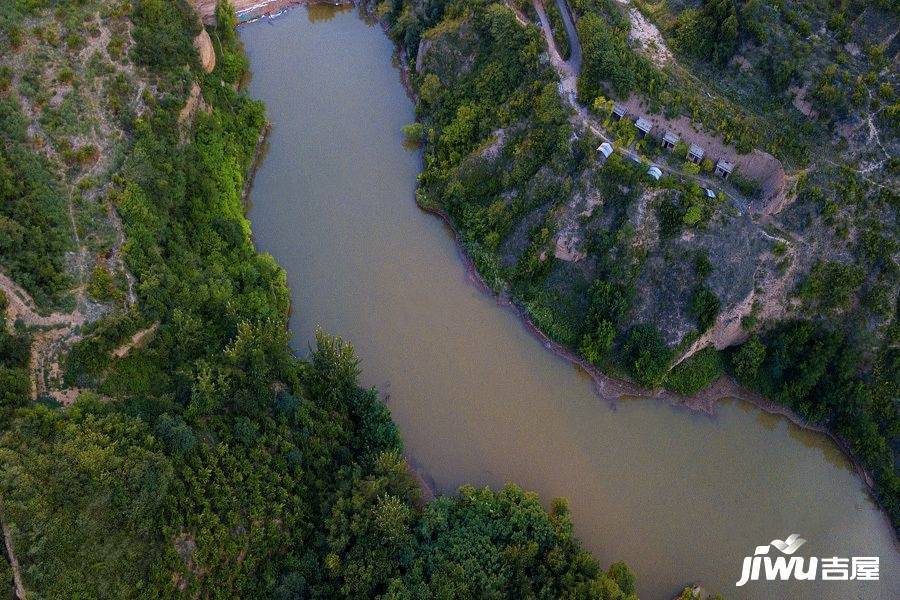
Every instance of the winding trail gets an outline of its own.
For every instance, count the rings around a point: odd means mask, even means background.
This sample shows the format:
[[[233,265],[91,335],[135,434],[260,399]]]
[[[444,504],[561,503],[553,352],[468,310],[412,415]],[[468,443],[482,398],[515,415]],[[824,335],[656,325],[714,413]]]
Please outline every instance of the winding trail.
[[[78,325],[84,322],[84,318],[78,310],[68,313],[55,312],[45,316],[40,314],[33,300],[28,293],[4,273],[0,271],[0,288],[6,295],[8,304],[7,309],[7,316],[11,322],[20,320],[29,326],[48,328],[66,327],[76,321]]]
[[[2,528],[7,555],[13,575],[15,590],[15,595],[18,600],[26,600],[26,591],[21,573],[21,568],[13,549],[12,533],[7,523],[3,509],[2,500],[0,500],[0,525]]]
[[[570,56],[566,63],[575,74],[579,75],[581,71],[582,57],[582,52],[579,39],[570,8],[566,0],[555,0],[558,9],[561,15],[564,26],[570,45]]]
[[[69,313],[55,312],[45,316],[40,314],[36,305],[29,294],[4,273],[0,272],[0,291],[4,292],[7,299],[7,315],[8,325],[10,329],[17,320],[34,330],[30,352],[31,388],[32,400],[37,400],[46,390],[46,383],[50,375],[59,375],[59,364],[55,358],[59,353],[63,344],[69,344],[78,340],[80,336],[77,330],[86,320],[84,313],[78,308]],[[80,390],[61,390],[61,401],[66,404],[71,402]],[[79,286],[77,295],[83,295],[83,286]]]
[[[122,255],[122,250],[126,242],[126,238],[123,224],[117,209],[113,203],[109,203],[108,208],[108,218],[116,234],[116,240],[110,252],[109,263],[124,273],[126,282],[126,306],[134,306],[137,302],[137,296],[135,291],[136,279],[127,267]]]
[[[542,0],[532,0],[547,45],[551,63],[558,73],[560,81],[558,86],[559,96],[575,111],[571,121],[574,127],[588,130],[605,142],[613,143],[612,136],[608,134],[600,120],[577,100],[577,83],[582,64],[582,49],[567,0],[555,0],[562,16],[571,49],[570,60],[563,60],[556,46],[551,25]],[[717,187],[716,183],[703,175],[688,173],[671,165],[654,163],[664,173],[695,182],[702,187],[715,190],[726,197],[742,219],[746,219],[759,234],[771,240],[783,242],[794,256],[799,245],[786,237],[770,235],[764,228],[765,224],[751,214],[747,200]],[[682,362],[702,347],[699,342],[717,341],[715,347],[720,349],[738,341],[744,333],[735,326],[743,315],[733,312],[722,314],[714,327],[677,357],[675,364]],[[770,284],[770,288],[778,292],[765,294],[766,304],[763,308],[770,311],[779,301],[778,295],[785,290],[786,273]],[[647,165],[645,159],[632,149],[618,146],[616,150],[634,162]],[[743,306],[743,312],[750,313],[751,305]]]

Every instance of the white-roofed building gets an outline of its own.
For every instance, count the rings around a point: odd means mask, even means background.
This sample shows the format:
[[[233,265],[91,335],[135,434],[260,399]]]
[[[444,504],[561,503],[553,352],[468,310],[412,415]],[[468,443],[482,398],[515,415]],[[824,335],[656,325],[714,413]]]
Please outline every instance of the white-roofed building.
[[[641,117],[636,120],[635,125],[640,135],[647,135],[651,131],[652,127],[652,123],[648,120],[642,117]]]
[[[669,149],[673,148],[678,143],[680,139],[678,135],[671,131],[667,131],[664,135],[662,141],[663,147]]]
[[[720,159],[715,166],[715,174],[727,179],[729,175],[733,172],[734,168],[734,164],[724,160],[725,159]]]
[[[691,144],[688,151],[687,157],[692,163],[698,164],[702,161],[704,156],[704,149],[696,144]]]

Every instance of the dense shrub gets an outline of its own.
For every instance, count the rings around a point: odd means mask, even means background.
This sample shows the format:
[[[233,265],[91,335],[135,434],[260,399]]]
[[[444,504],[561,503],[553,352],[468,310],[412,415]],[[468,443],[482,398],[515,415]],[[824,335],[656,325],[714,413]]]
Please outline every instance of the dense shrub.
[[[0,97],[0,258],[12,278],[27,291],[39,305],[47,305],[56,301],[71,282],[64,272],[63,255],[70,245],[70,229],[66,211],[66,195],[46,159],[29,147],[25,120],[17,100],[12,97]]]
[[[742,383],[787,406],[812,423],[827,425],[848,441],[853,453],[876,477],[878,496],[896,525],[900,516],[900,479],[895,472],[894,459],[888,441],[895,438],[900,430],[900,417],[897,412],[896,400],[900,376],[900,353],[890,348],[880,351],[873,373],[864,382],[858,369],[859,357],[843,335],[811,322],[794,320],[783,323],[765,335],[762,340],[752,338],[732,354],[732,365],[736,375]]]
[[[652,324],[642,324],[634,327],[629,331],[623,346],[623,354],[626,366],[636,381],[648,387],[655,387],[662,382],[666,374],[671,357],[671,352],[665,344],[658,330]]]
[[[736,50],[739,34],[737,10],[735,0],[703,0],[701,8],[696,10],[686,10],[680,13],[673,27],[673,46],[675,50],[695,57],[721,64],[727,61]]]
[[[720,353],[712,347],[708,346],[697,352],[692,356],[677,365],[666,375],[665,386],[679,394],[686,395],[692,395],[703,390],[716,380],[723,373],[723,366]]]
[[[717,296],[706,287],[701,287],[696,290],[691,301],[691,313],[697,320],[699,330],[703,332],[709,329],[714,323],[720,307],[720,302]]]

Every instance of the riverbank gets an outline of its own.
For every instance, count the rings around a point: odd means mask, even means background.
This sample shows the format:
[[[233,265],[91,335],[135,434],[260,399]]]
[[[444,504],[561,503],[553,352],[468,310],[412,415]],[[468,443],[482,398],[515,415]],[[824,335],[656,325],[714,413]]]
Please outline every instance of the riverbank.
[[[607,376],[574,350],[549,338],[530,317],[526,308],[511,298],[500,294],[501,303],[510,304],[523,320],[527,329],[541,341],[543,345],[559,356],[579,366],[591,376],[598,394],[609,402],[625,398],[658,399],[711,415],[715,414],[715,406],[724,399],[733,398],[751,403],[764,412],[784,417],[797,427],[827,436],[840,450],[863,482],[869,494],[882,511],[891,525],[896,546],[900,547],[900,536],[879,496],[877,484],[873,475],[853,453],[849,442],[827,427],[810,423],[790,408],[762,396],[744,387],[731,377],[724,375],[696,395],[685,397],[665,389],[648,390],[630,381]],[[559,59],[556,66],[560,77],[560,95],[578,111],[580,107],[574,100],[574,86],[579,68],[572,69],[569,63]],[[441,217],[451,228],[471,274],[479,280],[479,288],[495,293],[483,279],[462,245],[460,233],[445,212],[438,208]],[[401,80],[409,81],[408,65],[404,60],[401,64]],[[573,38],[573,46],[579,49],[573,61],[580,64],[580,46],[576,34]],[[545,36],[551,55],[558,55],[551,36]],[[543,13],[541,5],[535,1],[535,8],[539,15]],[[556,1],[561,11],[568,5],[563,1]],[[575,34],[574,25],[568,30],[569,35]],[[419,206],[437,215],[431,207],[425,207]]]
[[[257,141],[251,165],[245,177],[245,181],[242,193],[242,204],[246,207],[252,185],[259,167],[264,159],[268,147],[266,142],[271,131],[272,123],[266,122],[261,131]]]
[[[306,5],[320,4],[338,6],[344,6],[354,4],[354,0],[233,0],[232,4],[237,18],[238,25],[251,22],[263,17],[273,17],[291,8]],[[190,0],[204,24],[209,25],[214,24],[217,0]]]
[[[435,492],[451,497],[466,483],[498,489],[511,480],[548,499],[568,497],[577,533],[602,564],[622,558],[641,574],[643,597],[669,597],[691,580],[702,580],[723,591],[734,584],[734,570],[760,531],[789,529],[814,532],[810,551],[824,554],[842,547],[855,554],[897,557],[892,536],[885,531],[883,517],[840,452],[827,440],[738,401],[717,404],[715,422],[706,413],[629,400],[603,407],[585,373],[538,343],[515,311],[498,310],[497,298],[471,288],[478,281],[461,269],[459,243],[442,222],[411,204],[423,158],[402,143],[401,127],[416,118],[392,62],[395,46],[356,11],[321,9],[263,20],[240,30],[254,71],[248,93],[267,105],[273,126],[268,155],[254,181],[250,215],[256,245],[285,268],[295,310],[290,322],[291,347],[302,356],[319,327],[353,341],[361,363],[363,385],[380,390],[403,438],[406,456],[433,478]],[[820,598],[836,598],[852,589],[810,584]],[[694,539],[695,549],[685,557],[682,540]],[[785,596],[801,587],[784,584]]]
[[[591,377],[598,396],[611,403],[627,399],[646,399],[663,400],[675,406],[683,406],[694,412],[714,415],[718,404],[725,399],[735,399],[748,402],[766,413],[782,416],[799,428],[826,436],[831,439],[845,457],[864,484],[869,495],[877,500],[872,476],[853,455],[847,443],[826,428],[808,423],[787,407],[766,399],[744,388],[728,377],[722,377],[704,391],[689,397],[680,396],[664,389],[649,390],[631,382],[606,375],[572,350],[552,340],[541,331],[530,318],[526,310],[511,298],[501,295],[498,299],[498,304],[510,307],[519,317],[529,332],[539,340],[546,349],[578,366]],[[494,292],[481,277],[461,242],[460,235],[447,215],[440,208],[419,206],[424,210],[441,218],[449,228],[456,240],[457,251],[469,274],[469,280],[484,293],[494,296]],[[407,94],[415,101],[415,95],[409,83],[410,74],[407,59],[395,45],[395,54],[400,72],[400,80]],[[385,30],[386,24],[371,13],[363,10],[363,16],[378,21]]]
[[[608,376],[597,367],[569,348],[551,339],[533,322],[526,308],[507,295],[497,294],[483,278],[465,249],[459,232],[446,212],[437,207],[424,206],[418,203],[420,209],[441,219],[455,239],[459,256],[465,267],[468,281],[482,293],[497,298],[497,304],[514,312],[527,330],[550,352],[580,368],[591,378],[596,394],[602,399],[612,404],[624,400],[656,400],[683,407],[691,411],[715,417],[717,407],[722,401],[733,400],[749,403],[765,413],[782,417],[798,428],[825,436],[836,446],[863,483],[868,494],[878,507],[888,527],[893,533],[895,546],[900,550],[900,539],[877,495],[874,478],[852,453],[848,443],[826,427],[809,423],[791,409],[742,386],[730,376],[723,375],[704,390],[692,396],[682,396],[662,388],[650,390],[632,382]]]

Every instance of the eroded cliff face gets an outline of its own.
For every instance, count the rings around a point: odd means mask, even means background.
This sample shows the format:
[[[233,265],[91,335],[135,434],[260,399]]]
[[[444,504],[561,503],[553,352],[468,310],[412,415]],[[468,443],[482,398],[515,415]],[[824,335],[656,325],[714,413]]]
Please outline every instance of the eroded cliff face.
[[[209,73],[214,70],[216,62],[215,52],[209,34],[204,28],[193,40],[193,45],[197,50],[201,64],[205,72]]]
[[[189,0],[197,12],[204,24],[213,24],[215,21],[215,12],[218,2],[217,0]],[[246,0],[233,0],[236,11],[240,10],[237,5],[246,5],[245,9],[254,3]]]

